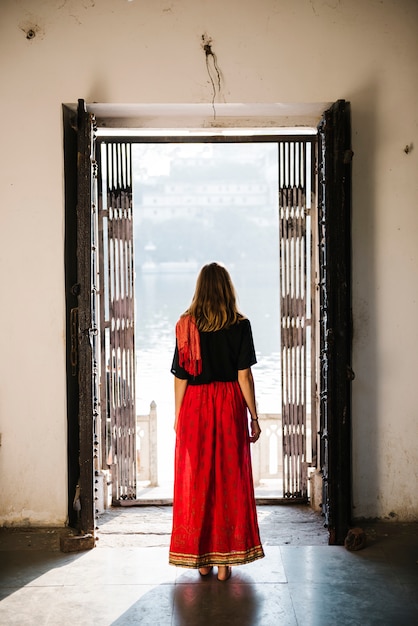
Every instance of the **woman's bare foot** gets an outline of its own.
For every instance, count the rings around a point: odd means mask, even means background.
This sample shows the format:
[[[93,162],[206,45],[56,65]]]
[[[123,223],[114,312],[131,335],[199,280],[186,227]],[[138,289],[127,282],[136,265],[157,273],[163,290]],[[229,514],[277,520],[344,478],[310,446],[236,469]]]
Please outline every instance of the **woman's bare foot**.
[[[218,573],[217,577],[219,581],[227,581],[230,577],[232,572],[232,568],[229,566],[218,566]]]
[[[206,566],[208,567],[203,567],[199,568],[199,572],[201,576],[207,576],[212,571],[213,567],[211,566]]]

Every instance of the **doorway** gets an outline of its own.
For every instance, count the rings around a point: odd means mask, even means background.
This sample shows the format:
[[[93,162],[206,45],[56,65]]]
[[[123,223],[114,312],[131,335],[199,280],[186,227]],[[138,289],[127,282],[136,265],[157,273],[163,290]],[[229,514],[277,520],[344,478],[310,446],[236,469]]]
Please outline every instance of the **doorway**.
[[[137,414],[145,416],[154,400],[158,421],[158,493],[165,487],[166,498],[171,493],[174,444],[173,419],[174,411],[173,384],[170,367],[174,349],[174,327],[179,316],[190,304],[199,268],[215,259],[226,265],[236,286],[240,307],[251,320],[259,360],[255,369],[259,413],[279,416],[281,404],[280,393],[279,249],[278,190],[278,160],[276,143],[196,142],[173,143],[136,143],[132,146],[136,284]],[[146,497],[147,473],[141,462],[139,477],[138,499]]]
[[[326,113],[328,112],[328,118],[322,129],[322,136],[320,131],[318,135],[319,139],[319,148],[318,152],[320,159],[318,170],[320,173],[318,188],[319,194],[319,201],[320,209],[319,213],[321,213],[321,204],[322,202],[324,207],[328,201],[327,193],[323,193],[323,189],[327,190],[337,183],[337,187],[341,180],[347,182],[347,167],[345,167],[345,175],[341,175],[341,169],[336,171],[335,168],[331,167],[334,163],[334,158],[340,159],[335,148],[338,140],[341,136],[337,134],[330,132],[331,127],[330,123],[335,122],[339,114],[339,121],[347,119],[347,107],[342,107],[340,102],[338,107],[330,108]],[[327,412],[320,411],[320,427],[321,439],[324,434],[325,445],[321,442],[321,449],[320,449],[322,457],[321,462],[321,469],[325,469],[330,470],[326,476],[326,480],[328,491],[328,496],[331,495],[331,500],[329,497],[323,505],[331,510],[332,498],[333,496],[332,491],[333,487],[330,478],[332,478],[333,473],[338,474],[339,468],[338,462],[333,468],[328,462],[329,454],[331,446],[330,444],[329,431],[332,429],[326,428],[331,424],[327,419]],[[297,381],[286,382],[287,390],[292,389],[292,394],[287,394],[293,398],[289,405],[289,411],[290,419],[287,432],[289,436],[289,442],[296,442],[295,451],[293,454],[293,459],[297,458],[295,455],[300,453],[300,427],[298,421],[294,422],[295,414],[294,410],[298,402],[297,398],[300,397],[300,387],[294,394],[293,390],[297,387]],[[78,114],[78,127],[79,135],[84,133],[80,132],[84,122],[85,137],[89,154],[90,166],[91,168],[91,163],[95,164],[97,162],[93,152],[92,147],[94,148],[94,141],[92,138],[92,116],[86,112],[84,103],[82,103],[83,110],[81,110],[81,102],[80,104]],[[92,390],[92,399],[85,395],[82,398],[83,401],[82,406],[85,412],[85,418],[83,418],[82,411],[79,412],[79,421],[80,425],[85,422],[87,423],[87,430],[88,428],[88,423],[91,422],[91,405],[93,405],[93,428],[94,436],[97,437],[98,429],[98,425],[95,420],[97,416],[94,401],[97,400],[97,394]],[[79,214],[83,212],[83,209],[79,206],[84,203],[84,210],[90,214],[91,207],[97,207],[98,205],[98,199],[94,197],[95,191],[95,184],[97,187],[97,176],[96,179],[96,183],[91,186],[89,193],[86,193],[86,189],[84,189],[84,194],[78,193],[79,205],[78,210]],[[123,185],[121,187],[122,179],[125,175],[122,171],[122,178],[118,173],[114,182],[116,183],[113,190],[117,192],[115,198],[117,203],[124,196],[126,200],[129,196],[129,180],[127,179],[123,182],[127,183],[127,187],[122,189]],[[91,289],[88,285],[88,281],[84,281],[84,285],[81,285],[81,290],[83,290],[83,286],[88,288],[90,304],[91,304],[93,311],[96,315],[95,307],[97,303],[95,300],[101,296],[101,289],[100,284],[94,284],[94,280],[89,283],[94,286]],[[95,340],[90,337],[92,340],[88,346],[86,345],[87,350],[85,355],[80,353],[78,354],[80,365],[87,357],[87,361],[91,355],[91,349],[93,346],[93,365],[97,366],[97,359],[94,358],[94,350],[99,345],[99,341]],[[93,209],[93,213],[94,219],[90,219],[90,225],[92,232],[91,240],[94,244],[93,248],[96,250],[97,236],[99,232],[95,233],[95,210]],[[129,365],[129,359],[125,363],[125,364],[118,362],[116,366],[118,372],[125,370],[125,374],[132,376],[132,369]],[[115,262],[120,268],[120,262],[127,248],[118,246],[113,250],[116,251]],[[329,300],[322,298],[323,293],[323,289],[320,289],[321,294],[320,303],[321,315],[323,315],[323,311],[327,309],[329,313],[334,313],[329,308]],[[323,341],[323,337],[321,336],[319,341],[321,348],[328,358],[330,350],[332,354],[333,348],[329,343]],[[322,285],[322,272],[326,269],[326,277],[329,278],[330,274],[329,269],[324,263],[320,268],[318,284]],[[320,403],[325,403],[327,409],[329,406],[329,396],[321,391],[320,395],[319,393]],[[295,242],[293,239],[293,243],[289,244],[288,249],[290,250],[289,257],[292,264],[294,260]],[[328,251],[331,242],[326,237],[321,239],[320,245],[319,247],[323,246],[325,251]],[[125,379],[118,379],[116,389],[126,391]],[[287,226],[290,226],[290,231],[292,230],[296,215],[289,213],[289,218],[287,221]],[[329,219],[334,220],[335,216],[329,217],[329,213],[325,212],[322,206],[322,216],[324,224]],[[88,177],[81,172],[79,166],[78,174],[79,182],[87,180]],[[288,319],[289,326],[290,328],[299,319],[296,315],[291,322],[291,315]],[[116,204],[115,206],[111,205],[112,213],[115,208],[115,215],[121,209],[120,205]],[[347,521],[346,508],[347,498],[345,494],[345,509],[344,513],[345,517],[345,526]],[[339,433],[338,421],[334,426],[334,432]],[[110,159],[114,165],[119,160],[119,156],[118,157]],[[119,393],[119,398],[122,398],[122,406],[126,397]],[[344,423],[347,424],[347,412],[345,411]],[[347,134],[343,134],[343,139],[347,144]],[[299,457],[296,466],[303,460],[303,457]],[[86,148],[85,146],[81,148],[81,152],[86,153]],[[318,221],[321,227],[321,216],[318,214]],[[292,352],[294,353],[290,356],[291,360],[295,358],[295,351]],[[331,369],[332,370],[337,364],[337,370],[339,366],[336,361]],[[330,230],[327,228],[325,234],[327,237]],[[344,197],[346,202],[348,196],[350,195],[346,193]],[[84,226],[88,226],[86,218],[84,220]],[[92,334],[94,338],[95,335],[93,323]],[[115,429],[120,432],[124,430],[119,427]],[[85,465],[84,469],[86,477],[88,473]],[[325,288],[328,295],[329,284]],[[99,455],[94,455],[94,459],[100,456],[100,449],[99,451]],[[94,262],[93,265],[93,279],[95,279],[94,271]],[[330,316],[327,316],[327,322],[329,325]],[[288,207],[286,201],[281,205]],[[87,298],[85,298],[85,304],[88,308]],[[345,371],[347,371],[347,363],[344,364]],[[101,367],[102,372],[106,371],[106,368]],[[97,439],[94,440],[94,445],[97,446]],[[348,209],[345,201],[344,210]],[[85,261],[84,266],[84,271],[85,271],[87,263]],[[93,375],[89,380],[94,380],[95,376]],[[306,353],[303,360],[306,364]],[[83,165],[87,167],[87,159]],[[122,207],[122,212],[123,214],[126,208]],[[95,374],[98,372],[93,368],[93,373]],[[91,133],[89,142],[88,132]],[[162,142],[167,141],[167,138],[161,140]],[[331,371],[325,372],[327,376]],[[89,328],[89,326],[84,325],[84,328]],[[348,434],[344,431],[344,437]],[[320,375],[325,374],[322,370]],[[347,160],[345,164],[346,166],[349,162]],[[343,339],[346,341],[348,335]],[[126,138],[124,145],[127,145]],[[287,214],[287,209],[283,212]],[[82,266],[79,271],[83,271]],[[82,439],[80,434],[80,444]],[[82,445],[86,445],[85,440]],[[92,178],[94,183],[94,174]],[[102,311],[104,309],[103,305],[101,309]],[[114,454],[114,450],[112,450],[112,455]],[[82,116],[85,111],[86,115]],[[224,140],[223,136],[220,141]],[[292,472],[295,466],[295,465],[293,465]],[[256,140],[260,140],[258,136]],[[113,154],[117,155],[117,151]],[[132,185],[131,189],[130,193],[132,193]],[[79,220],[80,224],[83,220]],[[103,406],[103,402],[101,402],[102,408]],[[94,258],[94,253],[91,258]],[[80,311],[77,312],[80,316]],[[292,330],[292,335],[295,334]],[[129,160],[130,156],[126,158]],[[344,250],[346,253],[346,246]],[[304,436],[307,435],[305,431]],[[92,442],[92,449],[93,447],[93,440]],[[115,146],[116,142],[112,145]],[[327,362],[329,364],[329,358]]]
[[[316,457],[316,422],[315,287],[317,262],[312,243],[316,238],[315,167],[316,137],[305,133],[298,136],[271,136],[215,138],[209,133],[203,141],[180,136],[159,143],[157,136],[145,142],[102,137],[98,141],[98,238],[101,352],[101,371],[106,373],[106,384],[100,386],[101,407],[102,457],[110,468],[113,503],[170,499],[170,485],[163,498],[160,481],[172,482],[174,439],[172,427],[172,378],[169,369],[174,348],[174,325],[191,300],[199,267],[215,259],[226,264],[238,291],[241,309],[251,319],[258,361],[254,369],[263,439],[253,450],[254,481],[259,498],[305,502],[309,499],[309,472]],[[132,432],[136,432],[137,451],[132,450]],[[147,494],[147,481],[153,492]]]

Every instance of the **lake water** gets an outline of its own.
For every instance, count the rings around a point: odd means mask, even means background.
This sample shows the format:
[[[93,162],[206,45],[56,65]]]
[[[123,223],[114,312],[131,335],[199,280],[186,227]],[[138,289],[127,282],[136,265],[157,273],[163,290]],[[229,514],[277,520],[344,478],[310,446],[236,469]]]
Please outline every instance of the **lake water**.
[[[157,403],[159,482],[172,481],[174,456],[174,409],[173,376],[170,371],[175,343],[175,325],[179,316],[189,305],[194,292],[197,272],[179,272],[145,273],[138,269],[136,280],[136,341],[137,371],[136,390],[137,414],[148,414],[151,401]],[[280,364],[279,277],[278,263],[276,268],[251,270],[237,267],[228,268],[237,292],[240,309],[251,321],[258,363],[252,368],[255,381],[257,402],[260,413],[270,412],[279,414],[281,405],[280,390]]]
[[[191,301],[199,268],[206,263],[216,260],[225,263],[236,288],[240,309],[251,321],[258,362],[253,368],[259,412],[280,413],[280,386],[279,249],[278,192],[278,145],[273,142],[238,143],[211,142],[170,144],[135,144],[132,155],[133,169],[136,282],[137,414],[148,414],[151,401],[157,403],[159,480],[172,479],[174,440],[174,408],[173,377],[170,371],[175,344],[175,325],[179,317],[188,307]],[[196,264],[193,271],[168,271],[169,264],[189,264]]]

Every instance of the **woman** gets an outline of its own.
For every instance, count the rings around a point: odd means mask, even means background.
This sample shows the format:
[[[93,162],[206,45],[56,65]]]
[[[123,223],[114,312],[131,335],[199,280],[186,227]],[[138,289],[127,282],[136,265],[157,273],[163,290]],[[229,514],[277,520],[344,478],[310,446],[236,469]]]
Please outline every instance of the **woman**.
[[[169,562],[174,565],[198,569],[202,576],[208,575],[214,566],[218,567],[218,579],[224,581],[231,576],[231,566],[251,562],[264,556],[259,535],[251,466],[250,443],[258,441],[261,431],[258,420],[251,366],[256,363],[256,359],[250,323],[237,309],[235,291],[229,274],[224,267],[214,262],[203,267],[200,271],[191,305],[176,324],[176,346],[171,370],[175,377],[175,427],[176,435],[173,528],[170,547]],[[247,409],[250,414],[250,435]]]

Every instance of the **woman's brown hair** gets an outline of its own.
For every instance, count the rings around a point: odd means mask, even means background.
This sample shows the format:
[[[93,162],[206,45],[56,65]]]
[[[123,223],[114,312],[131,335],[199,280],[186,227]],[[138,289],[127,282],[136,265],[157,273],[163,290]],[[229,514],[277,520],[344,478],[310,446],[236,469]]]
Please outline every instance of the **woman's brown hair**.
[[[215,331],[228,327],[244,318],[237,307],[235,290],[230,276],[225,267],[215,262],[213,262],[202,267],[198,276],[194,295],[191,304],[185,313],[191,315],[195,320],[197,326],[200,331]]]

